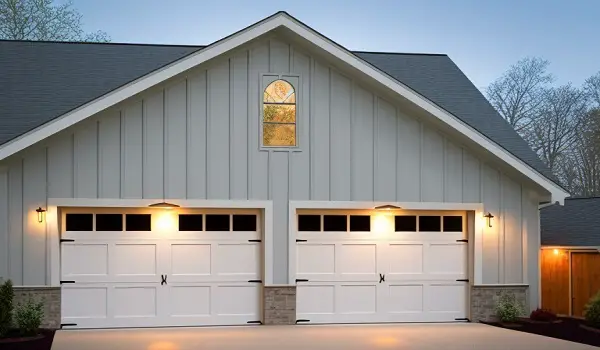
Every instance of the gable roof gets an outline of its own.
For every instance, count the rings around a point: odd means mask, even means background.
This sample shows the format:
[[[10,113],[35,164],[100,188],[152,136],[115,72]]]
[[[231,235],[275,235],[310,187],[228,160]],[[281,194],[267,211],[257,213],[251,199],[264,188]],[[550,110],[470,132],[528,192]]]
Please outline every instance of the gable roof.
[[[11,93],[0,97],[0,105],[9,107],[0,110],[0,160],[15,152],[136,93],[246,42],[280,26],[284,26],[379,81],[450,125],[513,166],[556,196],[559,203],[568,194],[557,182],[547,167],[492,107],[478,90],[446,55],[410,55],[357,52],[353,54],[287,14],[281,12],[208,46],[175,46],[30,42],[0,41],[0,86],[8,86]],[[34,134],[27,141],[27,133]]]
[[[583,247],[587,246],[600,247],[600,197],[590,197],[586,198],[567,198],[562,206],[557,204],[540,209],[541,240],[541,244],[547,246],[564,246]]]

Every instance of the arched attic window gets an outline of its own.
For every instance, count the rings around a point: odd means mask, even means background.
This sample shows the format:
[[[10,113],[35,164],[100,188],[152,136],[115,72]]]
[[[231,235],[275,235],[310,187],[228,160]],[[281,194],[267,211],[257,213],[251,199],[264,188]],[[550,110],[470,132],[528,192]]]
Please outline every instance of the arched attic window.
[[[294,88],[289,82],[279,79],[269,84],[264,91],[263,104],[263,118],[262,122],[263,132],[263,146],[270,147],[292,147],[296,146],[296,96]]]

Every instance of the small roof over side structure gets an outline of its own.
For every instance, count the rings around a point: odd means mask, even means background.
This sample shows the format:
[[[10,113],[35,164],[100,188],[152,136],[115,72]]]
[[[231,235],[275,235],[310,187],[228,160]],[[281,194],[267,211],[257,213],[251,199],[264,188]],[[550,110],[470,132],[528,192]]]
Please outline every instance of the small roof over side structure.
[[[541,246],[573,247],[585,247],[600,248],[600,197],[575,197],[573,198],[567,198],[563,206],[557,204],[541,209],[540,214],[541,236]]]

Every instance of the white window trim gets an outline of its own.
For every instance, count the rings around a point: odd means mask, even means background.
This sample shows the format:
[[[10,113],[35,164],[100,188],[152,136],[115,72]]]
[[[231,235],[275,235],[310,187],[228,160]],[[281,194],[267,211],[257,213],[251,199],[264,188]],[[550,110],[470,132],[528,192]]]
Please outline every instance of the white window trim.
[[[430,202],[369,202],[347,201],[289,201],[288,224],[288,281],[289,285],[296,285],[296,260],[297,212],[300,209],[324,209],[322,210],[335,209],[340,210],[347,209],[370,210],[377,206],[391,204],[407,210],[423,210],[434,211],[449,210],[474,211],[475,213],[473,240],[469,237],[469,246],[473,245],[474,249],[474,257],[473,255],[474,268],[473,285],[482,285],[483,277],[483,236],[485,231],[484,208],[483,203],[452,203]]]
[[[274,285],[273,280],[274,267],[273,254],[273,201],[247,200],[194,200],[162,199],[88,199],[66,198],[49,198],[45,221],[48,234],[48,278],[51,286],[60,287],[60,240],[61,234],[59,224],[58,207],[147,207],[151,204],[165,201],[179,205],[183,208],[210,208],[233,209],[262,209],[264,214],[262,220],[264,227],[262,239],[264,254],[263,286],[269,286]]]
[[[300,92],[302,84],[302,82],[300,74],[292,73],[279,73],[265,72],[259,74],[259,82],[260,86],[259,103],[260,108],[259,115],[259,150],[262,151],[289,152],[301,152],[302,150],[301,146],[302,124],[302,111],[300,105],[301,104],[300,100],[302,97]],[[289,83],[294,90],[296,102],[295,140],[296,142],[295,146],[264,146],[263,141],[264,104],[264,91],[269,85],[269,84],[277,80],[283,80]],[[270,83],[265,86],[264,81],[264,77],[273,77]],[[297,84],[295,84],[285,77],[291,77],[297,79]]]

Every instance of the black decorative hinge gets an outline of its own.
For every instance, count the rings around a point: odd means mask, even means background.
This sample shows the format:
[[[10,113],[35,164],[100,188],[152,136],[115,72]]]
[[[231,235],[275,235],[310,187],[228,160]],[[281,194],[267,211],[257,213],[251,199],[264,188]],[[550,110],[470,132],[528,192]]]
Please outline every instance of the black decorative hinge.
[[[248,240],[248,242],[262,242],[262,240],[258,239],[250,239],[252,240]]]
[[[60,325],[61,330],[63,327],[76,326],[78,325],[75,323],[63,323],[61,324]]]
[[[261,325],[263,324],[262,321],[258,320],[259,321],[248,321],[247,324],[261,324]]]
[[[455,321],[463,321],[470,322],[470,319],[466,318],[455,318]]]
[[[60,239],[59,241],[60,243],[69,242],[75,242],[75,240],[73,239]]]
[[[161,275],[161,285],[167,284],[167,275]]]
[[[385,282],[385,275],[381,274],[379,274],[379,283]]]
[[[296,242],[307,242],[307,240],[305,239],[296,239]]]
[[[297,284],[297,282],[307,282],[310,280],[306,279],[297,279],[295,280]]]
[[[66,280],[62,280],[61,279],[60,284],[74,284],[75,282],[76,281]]]
[[[311,321],[307,319],[298,319],[297,321],[296,319],[296,324],[301,323],[307,323]]]
[[[456,240],[456,242],[463,242],[468,243],[468,239],[458,239],[460,240]]]
[[[252,283],[261,283],[264,281],[260,280],[250,280],[247,282]]]
[[[471,280],[467,279],[458,279],[455,281],[460,282],[468,282]]]

